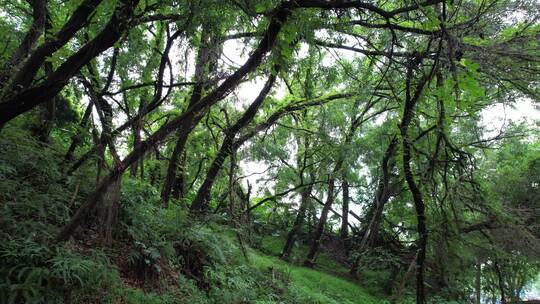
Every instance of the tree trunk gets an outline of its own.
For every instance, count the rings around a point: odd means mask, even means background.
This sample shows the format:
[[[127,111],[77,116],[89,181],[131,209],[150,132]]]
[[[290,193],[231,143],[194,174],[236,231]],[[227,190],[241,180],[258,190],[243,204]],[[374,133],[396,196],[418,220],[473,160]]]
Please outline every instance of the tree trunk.
[[[13,95],[6,92],[2,95],[3,102],[0,102],[0,125],[4,124],[16,117],[32,109],[38,105],[49,101],[57,95],[68,83],[71,78],[79,72],[82,67],[90,62],[91,60],[116,43],[128,26],[132,17],[138,1],[134,0],[121,0],[110,20],[100,33],[93,39],[82,47],[74,54],[69,57],[45,80],[41,84],[23,90],[19,93]],[[36,50],[25,63],[25,66],[14,76],[14,80],[5,90],[11,91],[9,87],[16,87],[21,86],[24,88],[30,84],[41,65],[46,58],[51,52],[56,50],[65,44],[65,42],[58,46],[54,46],[41,52],[49,43],[41,47]],[[77,27],[85,25],[87,17],[94,11],[96,4],[92,4],[85,8],[84,18],[80,20],[76,20]],[[70,39],[75,33],[74,32],[65,39],[59,35],[56,37],[62,41]],[[86,2],[101,2],[99,1],[85,1],[81,6],[88,5]],[[69,24],[78,11],[77,10],[64,28]],[[71,28],[65,31],[77,30],[78,28]],[[26,72],[26,65],[28,65],[28,73]],[[36,64],[32,61],[35,57]],[[56,43],[57,39],[50,43]]]
[[[300,206],[293,225],[287,236],[286,242],[282,251],[281,256],[282,260],[288,260],[295,242],[296,241],[296,237],[300,231],[305,219],[306,212],[310,204],[310,197],[312,190],[312,185],[303,188],[301,195],[301,199]]]
[[[141,141],[141,131],[143,122],[140,118],[133,126],[133,147],[137,147],[140,145]],[[137,169],[140,162],[136,162],[130,166],[130,173],[131,177],[136,177],[137,173]],[[141,167],[142,165],[142,159],[141,161]]]
[[[180,163],[178,167],[178,171],[176,175],[175,182],[172,189],[172,196],[176,199],[180,199],[185,197],[186,193],[186,165],[187,155],[185,151],[184,152],[180,158]]]
[[[417,219],[417,229],[419,237],[417,241],[418,252],[416,262],[416,300],[417,304],[424,304],[426,300],[425,298],[424,275],[424,262],[425,262],[428,233],[426,224],[425,207],[421,192],[416,183],[411,167],[411,141],[408,136],[408,129],[413,116],[414,108],[416,103],[420,97],[424,86],[427,82],[429,78],[433,76],[432,73],[428,76],[422,78],[414,91],[414,95],[411,96],[411,82],[413,71],[413,63],[411,62],[407,68],[406,85],[406,94],[403,117],[401,122],[400,129],[402,140],[403,173],[413,198]]]
[[[104,196],[100,205],[97,211],[98,221],[98,226],[99,232],[103,245],[108,246],[112,245],[113,237],[113,228],[116,224],[118,219],[118,213],[119,203],[121,188],[121,177],[109,185]]]
[[[252,121],[263,102],[273,85],[276,79],[276,75],[272,73],[257,97],[235,124],[225,131],[225,137],[216,157],[213,161],[210,167],[203,183],[200,187],[195,198],[192,203],[190,210],[192,212],[205,212],[208,207],[207,203],[210,198],[211,190],[214,182],[222,166],[224,161],[237,147],[234,146],[234,139],[239,131]]]
[[[239,227],[239,212],[240,214],[238,203],[238,196],[235,189],[236,185],[235,177],[236,163],[236,158],[235,151],[231,151],[229,164],[228,181],[228,201],[227,208],[229,216],[229,220],[232,227],[237,228]]]
[[[357,249],[358,252],[362,253],[377,237],[380,228],[384,207],[390,198],[391,191],[390,190],[390,178],[392,167],[391,159],[395,153],[397,145],[397,137],[394,137],[387,148],[381,162],[381,174],[373,202],[371,212],[368,212],[370,220],[368,225],[364,229],[360,243]],[[351,275],[356,276],[360,264],[361,254],[354,261],[350,271]]]
[[[322,210],[317,226],[314,232],[311,246],[305,261],[304,260],[304,265],[310,267],[314,266],[317,252],[320,246],[321,238],[324,231],[328,214],[334,202],[334,189],[335,177],[341,170],[345,160],[343,155],[340,155],[334,166],[333,171],[329,174],[327,199]],[[356,130],[363,122],[362,118],[367,111],[372,107],[373,103],[368,103],[360,114],[352,122],[348,132],[345,137],[344,144],[346,148],[350,143]],[[355,106],[359,104],[356,102]]]
[[[82,28],[87,24],[87,20],[95,10],[102,0],[85,0],[78,6],[69,19],[59,31],[51,36],[52,39],[46,41],[30,54],[19,69],[13,75],[7,84],[10,88],[4,88],[8,91],[17,91],[17,88],[26,88],[31,85],[32,81],[44,62],[46,62],[46,58],[52,55],[61,48]],[[43,2],[43,9],[46,10],[46,4]],[[82,63],[79,68],[86,64]]]
[[[418,250],[418,254],[416,266],[417,274],[416,272],[417,290],[416,296],[417,300],[417,304],[425,304],[424,277],[424,263],[426,255],[426,250],[428,234],[426,224],[425,207],[420,190],[415,182],[411,168],[411,149],[409,143],[409,139],[407,135],[406,128],[402,131],[403,141],[402,139],[403,153],[403,169],[406,181],[412,194],[417,216],[417,227],[419,238],[417,242]]]
[[[56,106],[57,100],[61,96],[55,96],[49,101],[40,105],[38,108],[38,120],[33,127],[33,133],[36,138],[43,143],[47,143],[49,140],[49,136],[51,131],[53,127],[56,114]],[[45,16],[45,39],[46,41],[50,39],[48,33],[52,29],[52,25],[50,21],[50,17],[45,4]],[[44,64],[45,76],[50,77],[53,72],[53,66],[51,62],[47,61]]]
[[[494,266],[496,273],[498,281],[498,285],[500,293],[501,298],[500,301],[501,304],[506,304],[506,296],[504,288],[504,281],[501,269],[500,268],[499,263],[496,261],[494,261]]]
[[[110,183],[118,179],[128,166],[139,159],[144,153],[175,130],[186,128],[193,118],[199,113],[204,111],[222,99],[230,93],[232,89],[236,88],[241,81],[246,75],[256,69],[262,62],[265,55],[271,50],[282,27],[291,13],[287,6],[280,7],[273,15],[263,37],[254,51],[244,64],[228,77],[214,90],[206,96],[196,105],[188,109],[182,114],[162,126],[153,134],[141,143],[140,147],[134,150],[125,157],[120,163],[116,164],[106,177],[102,181],[94,192],[90,194],[85,202],[77,211],[68,223],[61,229],[56,238],[56,241],[65,241],[71,236],[81,223],[85,217],[96,205],[103,195],[103,192]]]
[[[210,88],[211,84],[207,83],[214,71],[218,57],[218,52],[220,45],[214,36],[212,38],[208,32],[208,27],[204,25],[201,35],[201,46],[198,51],[197,55],[194,79],[196,83],[193,89],[188,105],[189,108],[195,105],[201,100],[204,90]],[[178,138],[169,162],[167,173],[163,186],[161,195],[163,207],[167,207],[171,194],[172,189],[176,182],[177,174],[178,160],[183,153],[187,142],[187,138],[192,129],[196,126],[205,112],[195,115],[190,125],[189,130],[178,130]]]
[[[179,132],[176,144],[172,154],[169,160],[169,164],[167,168],[167,173],[165,177],[165,180],[163,184],[161,195],[162,205],[163,208],[167,208],[170,198],[171,191],[176,179],[176,169],[179,157],[181,153],[183,153],[187,139],[187,135],[185,135]],[[183,129],[178,131],[184,131]]]
[[[77,146],[81,141],[83,137],[82,134],[83,130],[85,129],[88,124],[89,118],[92,112],[93,103],[90,100],[89,103],[83,115],[79,124],[78,129],[75,134],[71,137],[71,143],[64,157],[64,160],[68,162],[73,161],[74,157],[75,150]]]
[[[349,185],[347,180],[345,174],[343,175],[342,186],[342,217],[340,235],[341,240],[347,249],[349,247],[348,234],[348,227],[349,199],[350,201],[349,192]]]
[[[21,43],[12,55],[0,73],[0,83],[4,84],[9,79],[11,72],[15,69],[25,60],[43,32],[46,23],[47,13],[46,0],[30,0],[29,2],[32,7],[32,13],[33,21],[25,35]]]
[[[161,165],[160,167],[159,163],[155,162],[151,168],[149,170],[149,181],[152,186],[156,186],[159,179],[160,180],[161,178]]]
[[[475,288],[475,304],[481,304],[481,264],[478,260],[476,266]]]
[[[105,155],[106,146],[108,146],[113,160],[113,167],[122,162],[116,150],[115,143],[111,136],[113,124],[113,110],[110,104],[100,95],[101,87],[101,79],[94,65],[92,63],[88,65],[88,70],[90,74],[90,81],[84,81],[92,101],[95,105],[102,125],[102,132],[100,142],[104,142],[108,144],[100,146],[99,153],[97,181],[99,186],[100,175],[101,171],[106,168]],[[117,221],[118,210],[121,188],[121,175],[106,187],[97,211],[98,223],[98,230],[104,245],[111,245],[113,240],[112,230]]]
[[[224,140],[220,149],[216,157],[213,161],[206,175],[205,179],[199,189],[190,207],[190,212],[195,212],[199,213],[204,212],[208,209],[208,202],[210,198],[212,186],[218,174],[222,167],[226,157],[230,155],[232,148],[233,138],[229,135],[227,135]]]
[[[333,175],[330,175],[328,182],[327,199],[323,208],[316,228],[314,232],[311,245],[309,251],[303,264],[308,267],[313,267],[315,264],[316,255],[317,255],[324,230],[329,212],[332,205],[334,201],[334,185],[335,181]],[[338,165],[336,163],[336,168]]]

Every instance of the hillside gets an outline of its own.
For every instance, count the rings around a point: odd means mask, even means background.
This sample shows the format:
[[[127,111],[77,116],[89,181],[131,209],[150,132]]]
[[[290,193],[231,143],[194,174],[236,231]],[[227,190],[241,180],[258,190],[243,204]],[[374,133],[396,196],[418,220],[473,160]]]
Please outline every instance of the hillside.
[[[219,303],[512,304],[538,300],[540,257],[540,7],[535,0],[0,0],[0,304],[40,303]]]

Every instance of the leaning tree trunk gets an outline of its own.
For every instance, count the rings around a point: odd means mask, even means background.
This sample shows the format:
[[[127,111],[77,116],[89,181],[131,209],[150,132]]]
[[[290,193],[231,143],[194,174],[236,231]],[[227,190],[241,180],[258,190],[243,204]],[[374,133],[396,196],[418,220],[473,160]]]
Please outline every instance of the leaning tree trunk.
[[[33,126],[33,131],[36,137],[43,143],[48,142],[50,133],[53,127],[56,114],[56,104],[58,99],[60,99],[59,95],[52,98],[48,101],[44,103],[39,105],[38,110],[38,119],[37,123]],[[52,25],[50,21],[50,16],[48,16],[48,12],[45,7],[46,14],[45,23],[45,39],[48,40],[48,36],[47,33],[52,29]],[[44,68],[46,76],[49,77],[53,74],[53,67],[52,62],[46,61],[44,64]],[[35,2],[41,2],[40,0]]]
[[[194,77],[196,83],[194,87],[188,104],[188,108],[192,107],[197,104],[201,100],[204,90],[211,87],[209,80],[217,66],[216,64],[220,47],[220,43],[216,39],[216,37],[211,37],[208,31],[208,27],[204,25],[201,36],[201,46],[197,54],[195,73]],[[176,182],[178,162],[185,149],[189,133],[197,125],[200,120],[204,116],[204,112],[195,116],[190,125],[190,130],[177,130],[178,138],[169,162],[167,172],[161,194],[162,203],[163,207],[167,207],[169,202],[172,190]]]
[[[333,175],[329,175],[328,186],[327,199],[322,209],[320,218],[316,228],[314,232],[312,242],[308,253],[304,262],[304,266],[313,267],[315,264],[316,255],[317,255],[324,230],[329,212],[334,201],[334,185],[335,181]],[[336,163],[336,167],[338,166]]]
[[[29,2],[32,8],[32,13],[33,21],[20,44],[0,71],[0,83],[4,84],[8,81],[11,74],[27,57],[33,49],[44,30],[47,20],[47,13],[46,0],[30,0]]]
[[[349,248],[348,232],[348,228],[349,222],[348,223],[349,203],[350,198],[349,195],[349,184],[347,178],[345,174],[343,174],[342,183],[342,219],[341,223],[340,236],[341,240],[346,248]]]
[[[364,229],[360,243],[358,246],[357,251],[361,253],[366,249],[366,247],[376,239],[380,228],[384,207],[390,198],[391,193],[390,188],[390,178],[392,167],[391,159],[395,153],[397,146],[397,137],[394,137],[387,148],[381,162],[381,168],[382,174],[379,180],[372,207],[368,213],[370,220],[368,225]],[[356,274],[360,265],[361,255],[359,255],[354,261],[350,271],[351,275],[356,276]]]
[[[163,208],[167,208],[168,206],[172,189],[176,181],[177,164],[181,153],[184,151],[185,145],[187,141],[187,136],[181,133],[185,130],[179,130],[176,144],[169,160],[169,164],[167,168],[167,173],[163,185],[161,194],[162,206]]]
[[[71,162],[74,158],[74,154],[78,144],[82,141],[83,137],[82,134],[88,124],[89,119],[92,112],[93,104],[91,100],[89,102],[77,129],[76,133],[71,137],[71,142],[65,155],[63,159],[67,162]]]
[[[245,76],[256,69],[262,62],[264,57],[272,48],[283,25],[291,14],[286,2],[276,10],[261,40],[256,48],[244,64],[222,82],[219,86],[206,96],[198,103],[179,116],[173,119],[161,127],[144,141],[121,161],[112,168],[109,173],[101,182],[94,192],[92,192],[66,225],[61,229],[56,237],[56,241],[64,241],[68,239],[80,225],[84,219],[95,207],[101,199],[108,185],[120,178],[126,168],[135,162],[147,151],[174,131],[183,128],[187,128],[193,117],[207,109],[225,97],[235,88],[236,88]]]
[[[296,237],[300,231],[303,224],[306,216],[306,212],[310,204],[310,197],[312,190],[312,185],[311,185],[304,188],[301,193],[301,201],[300,206],[293,225],[287,236],[286,242],[282,251],[281,256],[282,260],[288,260],[295,242],[296,241]]]
[[[129,25],[138,2],[137,0],[124,0],[120,1],[106,26],[90,41],[81,47],[77,52],[70,56],[48,77],[38,85],[29,87],[38,71],[49,56],[69,41],[81,27],[87,24],[87,19],[93,12],[97,4],[90,4],[86,2],[101,2],[97,1],[87,0],[78,8],[60,31],[62,35],[58,35],[35,50],[3,89],[0,105],[0,126],[16,117],[32,109],[38,105],[49,101],[53,98],[68,84],[70,79],[78,73],[81,68],[104,51],[114,45],[121,37]],[[13,94],[11,89],[19,87],[26,88],[18,93]]]
[[[252,121],[273,85],[276,79],[276,74],[271,74],[265,85],[256,98],[236,123],[225,131],[225,137],[217,155],[210,166],[209,170],[192,203],[190,208],[190,212],[205,212],[208,208],[208,202],[210,198],[211,191],[214,182],[218,174],[221,169],[226,158],[239,147],[234,145],[234,140],[238,132]]]

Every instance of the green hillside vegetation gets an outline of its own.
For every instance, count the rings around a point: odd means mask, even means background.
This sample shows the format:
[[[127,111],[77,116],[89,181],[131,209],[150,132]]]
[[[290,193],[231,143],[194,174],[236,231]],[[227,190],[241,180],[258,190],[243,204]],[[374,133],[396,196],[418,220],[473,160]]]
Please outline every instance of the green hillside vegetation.
[[[533,0],[0,0],[0,300],[0,304],[43,303],[85,304],[89,303],[342,304],[534,304],[539,302],[540,248],[540,6]]]
[[[50,239],[56,231],[55,223],[62,223],[69,219],[66,208],[73,195],[57,184],[48,184],[47,189],[30,187],[36,183],[44,186],[42,178],[53,179],[58,178],[58,166],[47,162],[55,153],[54,149],[38,149],[37,143],[28,137],[8,129],[0,154],[3,165],[0,172],[3,178],[21,176],[21,179],[9,178],[14,184],[26,186],[26,191],[9,192],[6,188],[3,196],[11,195],[12,203],[4,205],[1,220],[4,241],[0,247],[2,285],[0,298],[8,304],[19,301],[57,303],[216,303],[387,303],[382,299],[375,297],[348,276],[345,267],[322,255],[318,269],[309,269],[284,262],[276,257],[284,241],[277,237],[254,241],[255,248],[245,245],[245,257],[237,238],[237,231],[218,223],[227,223],[223,217],[216,217],[204,225],[189,220],[183,207],[174,204],[163,210],[156,206],[160,199],[157,189],[148,184],[130,179],[124,180],[120,203],[124,211],[120,214],[118,230],[114,232],[119,240],[106,247],[101,246],[96,235],[86,235],[86,240],[52,245]],[[14,157],[23,151],[41,151],[26,158]],[[297,254],[305,253],[305,248],[299,248]],[[81,184],[80,191],[84,193],[87,189]],[[33,172],[29,178],[22,172]],[[4,183],[9,188],[18,186]]]

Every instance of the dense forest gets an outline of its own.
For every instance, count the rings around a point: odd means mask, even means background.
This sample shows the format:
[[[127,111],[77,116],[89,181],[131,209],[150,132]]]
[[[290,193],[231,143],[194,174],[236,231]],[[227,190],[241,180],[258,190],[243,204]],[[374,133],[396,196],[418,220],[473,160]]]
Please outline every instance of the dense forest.
[[[0,289],[0,303],[475,303],[540,303],[540,3],[536,0],[69,0],[0,0]]]

